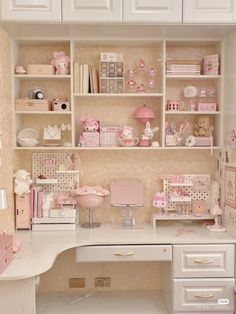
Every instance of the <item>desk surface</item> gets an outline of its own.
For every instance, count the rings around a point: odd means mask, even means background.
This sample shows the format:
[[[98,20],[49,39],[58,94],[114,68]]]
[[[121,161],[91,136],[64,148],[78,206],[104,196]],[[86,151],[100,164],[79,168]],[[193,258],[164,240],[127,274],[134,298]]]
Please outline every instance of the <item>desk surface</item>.
[[[57,256],[62,252],[71,248],[88,245],[116,244],[120,245],[125,244],[209,244],[236,243],[236,240],[226,233],[214,233],[210,232],[205,228],[198,225],[175,223],[170,222],[154,229],[148,223],[139,229],[130,229],[114,228],[110,225],[103,225],[99,228],[95,229],[87,229],[79,227],[74,231],[20,231],[16,232],[16,236],[20,238],[22,242],[21,248],[15,256],[13,260],[6,270],[0,276],[0,280],[17,280],[32,277],[45,272],[51,268]]]

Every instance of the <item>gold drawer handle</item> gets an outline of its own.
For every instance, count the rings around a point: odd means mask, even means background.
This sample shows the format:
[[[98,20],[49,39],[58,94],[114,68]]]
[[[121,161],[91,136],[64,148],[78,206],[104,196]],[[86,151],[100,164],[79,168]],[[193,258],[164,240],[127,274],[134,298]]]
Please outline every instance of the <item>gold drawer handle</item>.
[[[132,252],[115,252],[114,255],[117,256],[131,256],[135,254]]]
[[[194,295],[195,298],[202,299],[209,299],[215,296],[212,294],[201,294],[203,295],[199,294]]]
[[[208,264],[213,263],[213,260],[207,259],[196,259],[192,262],[199,264]]]

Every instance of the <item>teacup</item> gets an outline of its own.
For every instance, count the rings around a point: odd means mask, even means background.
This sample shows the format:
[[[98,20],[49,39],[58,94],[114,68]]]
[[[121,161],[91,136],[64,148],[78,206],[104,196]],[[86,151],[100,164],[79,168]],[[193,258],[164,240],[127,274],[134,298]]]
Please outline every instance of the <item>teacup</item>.
[[[182,109],[184,105],[184,102],[177,100],[168,100],[167,103],[167,111],[178,111]]]
[[[120,141],[120,145],[126,147],[130,147],[135,146],[139,143],[139,139],[136,137],[134,137],[129,139],[125,138],[121,139]]]

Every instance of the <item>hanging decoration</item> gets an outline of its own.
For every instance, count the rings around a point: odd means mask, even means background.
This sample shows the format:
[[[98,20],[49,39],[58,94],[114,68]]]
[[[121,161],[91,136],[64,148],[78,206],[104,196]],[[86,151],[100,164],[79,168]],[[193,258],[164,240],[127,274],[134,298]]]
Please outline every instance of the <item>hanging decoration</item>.
[[[128,88],[129,92],[134,93],[148,93],[153,92],[156,88],[157,90],[157,81],[156,77],[157,75],[157,71],[155,67],[151,67],[146,65],[145,60],[141,59],[140,58],[138,66],[132,69],[131,68],[127,70],[128,78]]]

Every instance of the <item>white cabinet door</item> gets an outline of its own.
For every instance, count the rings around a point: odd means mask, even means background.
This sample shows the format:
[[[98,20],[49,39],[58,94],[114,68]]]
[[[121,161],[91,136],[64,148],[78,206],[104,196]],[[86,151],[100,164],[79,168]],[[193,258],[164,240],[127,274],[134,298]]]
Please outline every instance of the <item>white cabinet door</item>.
[[[61,20],[61,0],[2,0],[1,3],[1,20],[12,21],[46,21],[53,22]]]
[[[62,0],[63,9],[62,12],[62,17],[63,21],[68,22],[72,21],[81,22],[122,22],[122,0],[95,0],[97,1],[91,0]]]
[[[227,23],[231,23],[236,21],[236,5],[235,0],[183,0],[183,22],[188,23],[209,23],[218,22]]]
[[[167,22],[171,23],[182,22],[182,0],[123,0],[123,22],[145,22],[158,23]]]

